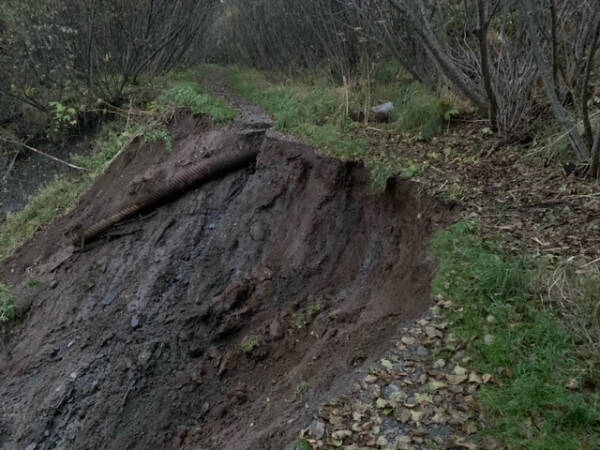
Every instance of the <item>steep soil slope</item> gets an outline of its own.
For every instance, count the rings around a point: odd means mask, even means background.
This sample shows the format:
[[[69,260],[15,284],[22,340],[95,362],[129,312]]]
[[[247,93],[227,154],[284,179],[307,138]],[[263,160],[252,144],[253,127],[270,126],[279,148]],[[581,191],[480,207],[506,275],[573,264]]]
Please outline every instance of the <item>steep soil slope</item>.
[[[361,165],[320,157],[309,147],[279,138],[243,135],[239,127],[211,129],[205,120],[179,115],[171,128],[176,148],[169,154],[162,145],[137,142],[124,151],[81,201],[78,209],[40,234],[0,267],[1,279],[14,287],[21,309],[29,309],[22,321],[4,328],[0,349],[0,449],[150,449],[171,448],[282,449],[295,436],[299,424],[306,422],[309,409],[331,393],[343,391],[352,382],[353,370],[384,353],[383,343],[396,332],[403,321],[415,317],[429,305],[432,264],[427,255],[428,239],[447,214],[446,208],[421,193],[417,184],[393,179],[384,193],[376,195],[370,191],[367,172]],[[179,168],[217,152],[251,145],[262,145],[256,164],[211,182],[155,210],[115,227],[81,250],[71,248],[71,233],[96,221],[136,198]]]

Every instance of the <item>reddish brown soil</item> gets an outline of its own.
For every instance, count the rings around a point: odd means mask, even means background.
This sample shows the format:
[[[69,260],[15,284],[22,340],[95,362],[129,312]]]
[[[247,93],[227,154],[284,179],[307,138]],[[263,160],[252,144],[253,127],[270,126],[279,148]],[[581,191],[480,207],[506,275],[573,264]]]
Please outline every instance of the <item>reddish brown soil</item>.
[[[78,226],[91,224],[151,187],[155,180],[211,152],[262,143],[259,138],[241,137],[235,127],[211,130],[207,121],[180,115],[172,128],[176,146],[170,154],[160,144],[144,145],[138,141],[120,155],[71,214],[40,233],[0,267],[0,278],[13,286],[24,318],[2,330],[0,346],[0,448],[73,449],[150,449],[173,448],[282,450],[310,420],[311,410],[352,383],[355,370],[387,351],[385,343],[407,319],[415,318],[429,306],[432,264],[426,252],[430,236],[449,216],[447,208],[423,194],[417,184],[399,179],[391,180],[384,194],[371,193],[367,172],[361,165],[318,156],[309,146],[268,137],[255,165],[207,184],[154,211],[112,229],[81,251],[70,247],[70,235]],[[255,337],[259,345],[251,350],[247,344]]]

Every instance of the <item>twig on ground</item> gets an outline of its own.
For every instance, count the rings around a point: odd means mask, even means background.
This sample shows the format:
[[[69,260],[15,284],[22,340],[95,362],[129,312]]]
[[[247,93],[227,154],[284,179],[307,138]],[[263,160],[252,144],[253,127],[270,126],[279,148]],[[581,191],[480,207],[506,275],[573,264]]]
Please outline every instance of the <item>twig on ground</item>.
[[[600,193],[594,193],[596,194],[591,194],[583,195],[585,194],[577,195],[572,195],[566,196],[563,198],[575,199],[594,198],[600,196]]]
[[[591,266],[599,262],[600,262],[600,258],[598,258],[596,259],[591,261],[579,267],[581,267],[582,268]]]
[[[3,138],[0,137],[0,141],[4,142],[8,144],[19,146],[41,155],[54,161],[58,162],[67,166],[74,169],[82,171],[89,171],[89,169],[77,166],[61,159],[46,153],[28,145],[24,143]]]
[[[369,130],[384,133],[390,133],[390,131],[385,130],[370,126],[367,126],[366,129]]]

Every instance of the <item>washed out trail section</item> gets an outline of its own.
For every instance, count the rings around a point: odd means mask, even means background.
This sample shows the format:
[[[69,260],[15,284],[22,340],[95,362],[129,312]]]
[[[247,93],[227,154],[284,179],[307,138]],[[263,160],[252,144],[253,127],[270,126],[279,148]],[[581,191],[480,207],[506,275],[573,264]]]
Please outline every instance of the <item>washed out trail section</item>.
[[[427,253],[429,238],[452,216],[447,208],[424,194],[417,184],[398,179],[390,180],[384,193],[373,194],[364,166],[323,157],[309,147],[268,135],[265,141],[240,124],[214,129],[207,120],[179,113],[170,127],[174,148],[169,154],[161,143],[145,144],[140,138],[124,151],[84,197],[73,212],[39,233],[0,266],[0,278],[12,287],[24,320],[3,328],[0,343],[0,449],[24,448],[35,443],[36,450],[78,448],[124,448],[281,449],[290,443],[325,398],[345,392],[356,380],[356,370],[379,361],[402,321],[417,318],[430,304],[430,287],[434,265]],[[148,193],[158,183],[181,169],[217,153],[262,145],[255,164],[224,175],[148,213],[119,223],[83,249],[72,248],[71,239],[77,232]]]

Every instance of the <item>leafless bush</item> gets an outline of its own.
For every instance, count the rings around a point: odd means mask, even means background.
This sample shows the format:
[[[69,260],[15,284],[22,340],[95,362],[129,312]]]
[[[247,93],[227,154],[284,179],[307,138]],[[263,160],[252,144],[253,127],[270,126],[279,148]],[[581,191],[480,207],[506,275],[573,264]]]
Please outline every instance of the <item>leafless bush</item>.
[[[375,9],[379,15],[371,20],[373,32],[384,40],[396,56],[417,79],[429,85],[442,77],[461,95],[487,114],[491,124],[505,138],[510,139],[525,134],[535,105],[534,94],[536,71],[531,50],[523,44],[524,32],[515,29],[515,2],[511,0],[467,0],[462,2],[417,0],[390,0],[386,2],[375,2],[378,6],[374,8],[369,4],[367,14]]]
[[[544,109],[536,93],[537,69],[532,52],[528,51],[522,45],[522,41],[508,42],[501,40],[493,44],[494,59],[495,63],[491,74],[492,84],[497,95],[497,121],[498,131],[506,138],[523,139],[529,137],[531,133],[535,131],[531,125],[539,115],[540,111]]]
[[[460,2],[448,0],[389,0],[385,2],[353,0],[354,6],[367,17],[371,34],[387,44],[394,54],[417,79],[430,85],[433,73],[445,79],[461,95],[487,114],[491,124],[505,139],[520,138],[533,132],[531,124],[539,113],[549,104],[557,119],[567,130],[571,144],[580,159],[592,160],[592,171],[597,174],[600,145],[600,128],[594,139],[590,114],[590,81],[600,39],[600,8],[595,0],[465,0]],[[539,98],[536,81],[541,77],[544,83],[547,101]],[[578,122],[583,130],[579,133]]]
[[[591,125],[590,110],[592,88],[590,83],[600,43],[600,9],[596,0],[548,0],[537,2],[529,0],[520,0],[519,4],[529,40],[544,87],[547,99],[556,118],[564,128],[568,136],[570,144],[579,159],[591,162],[591,175],[600,176],[599,166],[600,152],[600,120],[595,136]]]
[[[289,72],[300,69],[328,65],[339,75],[347,75],[355,69],[360,59],[360,54],[369,44],[362,32],[361,16],[351,3],[343,0],[305,0],[301,2],[291,2],[287,0],[234,0],[228,4],[223,13],[223,19],[217,32],[217,36],[224,37],[222,50],[224,58],[229,61],[244,61],[260,68]]]
[[[10,83],[0,84],[0,94],[15,97],[40,109],[47,108],[49,98],[60,99],[69,94],[78,98],[100,96],[107,101],[118,103],[122,100],[124,89],[130,83],[136,83],[141,74],[155,74],[169,70],[181,62],[197,38],[216,0],[177,0],[170,2],[154,0],[141,0],[133,2],[128,0],[6,0],[2,10],[7,12],[5,33],[0,34],[0,62],[5,70],[4,76]]]
[[[391,53],[415,79],[434,89],[439,79],[439,75],[436,64],[431,58],[422,40],[418,36],[412,25],[398,9],[393,7],[387,2],[362,0],[364,1],[354,0],[353,4],[361,16],[361,21],[365,26],[366,32],[371,39],[388,49]]]

